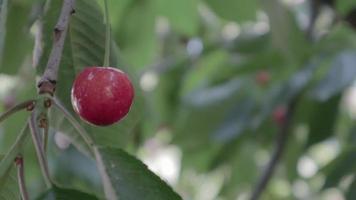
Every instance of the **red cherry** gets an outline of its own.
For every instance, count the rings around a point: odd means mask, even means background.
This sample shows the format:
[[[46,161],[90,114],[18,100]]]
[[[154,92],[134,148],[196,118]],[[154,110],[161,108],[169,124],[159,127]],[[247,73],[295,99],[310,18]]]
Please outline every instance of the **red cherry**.
[[[260,71],[256,74],[255,78],[257,83],[262,86],[267,85],[270,80],[270,73],[267,71]]]
[[[274,110],[273,115],[273,121],[277,124],[279,125],[283,125],[285,123],[286,117],[286,107],[284,106],[279,106]]]
[[[72,87],[71,94],[71,99],[74,110],[84,120],[92,124],[101,126],[110,125],[122,119],[129,111],[133,101],[134,95],[134,89],[131,82],[126,74],[120,70],[110,67],[87,67],[80,73],[77,76]]]

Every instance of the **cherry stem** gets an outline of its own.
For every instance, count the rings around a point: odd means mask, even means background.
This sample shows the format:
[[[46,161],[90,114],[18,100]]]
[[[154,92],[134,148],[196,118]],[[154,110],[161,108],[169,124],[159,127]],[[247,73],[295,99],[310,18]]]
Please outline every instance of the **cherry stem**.
[[[63,113],[65,117],[73,126],[77,131],[81,137],[82,137],[85,142],[89,147],[92,151],[92,147],[94,146],[94,142],[87,132],[86,131],[76,120],[62,104],[56,98],[52,98],[52,100],[55,106],[56,107]]]
[[[24,161],[22,155],[18,155],[15,160],[15,163],[17,167],[17,175],[18,181],[20,192],[22,199],[23,200],[29,200],[29,195],[26,187],[24,173]]]
[[[103,66],[105,67],[109,67],[110,65],[110,60],[111,38],[111,33],[110,22],[109,15],[108,4],[108,0],[104,0],[105,16],[106,33],[105,44],[105,49],[104,62]]]
[[[0,123],[9,117],[13,114],[19,111],[26,109],[30,110],[33,109],[35,102],[35,100],[27,100],[29,101],[25,101],[18,104],[14,106],[5,112],[0,115]]]
[[[64,0],[61,12],[57,23],[54,29],[54,38],[53,36],[54,43],[51,51],[49,57],[45,71],[42,76],[39,82],[38,81],[39,94],[47,93],[53,95],[55,90],[55,86],[57,81],[58,75],[59,66],[61,58],[67,32],[71,14],[75,12],[74,8],[75,0]]]
[[[36,122],[36,113],[34,112],[32,112],[28,123],[29,123],[29,125],[33,142],[36,152],[40,167],[44,178],[45,183],[49,189],[50,187],[51,189],[52,184],[49,173],[49,171],[46,158],[42,148],[42,142],[39,133],[38,128]]]

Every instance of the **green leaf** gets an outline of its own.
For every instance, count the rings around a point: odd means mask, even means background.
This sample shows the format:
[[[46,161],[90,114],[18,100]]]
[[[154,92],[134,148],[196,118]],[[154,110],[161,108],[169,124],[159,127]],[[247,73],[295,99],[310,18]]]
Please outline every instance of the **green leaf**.
[[[130,5],[125,12],[125,17],[121,20],[120,25],[117,31],[114,36],[115,36],[122,51],[123,56],[128,63],[133,66],[137,69],[141,69],[148,64],[152,62],[156,55],[158,45],[157,44],[155,32],[155,15],[152,3],[152,1],[133,1]]]
[[[342,152],[332,161],[325,167],[321,170],[325,173],[326,179],[323,188],[324,189],[337,186],[339,182],[340,182],[342,178],[349,174],[352,174],[356,169],[356,148],[353,147]]]
[[[168,185],[152,172],[140,161],[134,157],[119,149],[111,148],[96,148],[95,153],[99,170],[101,174],[107,199],[114,200],[114,199],[137,200],[137,199],[144,200],[178,200],[182,198],[172,190]]]
[[[271,46],[279,50],[282,55],[289,61],[296,64],[297,67],[304,63],[308,57],[310,53],[309,43],[306,41],[304,33],[300,29],[297,24],[292,13],[279,1],[271,0],[263,0],[263,6],[269,18],[270,29],[271,35]]]
[[[67,149],[61,149],[57,148],[53,138],[57,137],[63,140],[66,140],[56,135],[57,133],[50,132],[49,147],[53,147],[48,149],[48,161],[51,172],[52,180],[59,186],[73,189],[88,193],[104,196],[101,180],[99,173],[96,167],[95,159],[84,155],[80,152],[71,144]]]
[[[62,189],[55,186],[55,187],[47,191],[38,198],[36,199],[39,200],[97,200],[98,198],[89,194],[81,192],[76,190],[68,189]]]
[[[253,109],[256,104],[255,100],[251,98],[247,98],[240,100],[237,105],[232,108],[231,109],[227,114],[226,116],[217,129],[213,132],[213,136],[215,140],[227,142],[233,139],[234,139],[239,136],[248,128],[251,123],[252,113]]]
[[[72,15],[63,53],[62,59],[60,64],[59,75],[57,83],[56,95],[70,113],[74,116],[77,116],[72,108],[70,96],[72,84],[77,73],[87,66],[100,66],[103,64],[105,49],[105,27],[103,20],[102,11],[96,0],[76,0],[76,12]],[[136,96],[132,107],[129,114],[120,123],[107,127],[95,127],[85,123],[77,117],[77,121],[81,121],[83,126],[87,131],[93,137],[97,144],[113,146],[122,146],[126,145],[129,134],[140,118],[141,94],[137,88]],[[52,31],[58,19],[59,14],[63,1],[59,0],[52,0],[49,5],[48,11],[43,18],[44,20],[44,52],[38,67],[38,74],[42,74],[45,68],[52,45]],[[131,70],[122,65],[118,57],[116,45],[112,42],[111,61],[111,65],[119,67],[124,71],[128,72],[134,83],[136,77],[131,72]],[[54,128],[65,130],[65,134],[72,138],[78,138],[77,133],[73,131],[66,120],[61,125]],[[54,120],[64,118],[61,116],[53,116]],[[78,146],[84,143],[78,141]],[[56,114],[61,115],[61,113]]]
[[[5,31],[5,38],[2,57],[0,56],[0,73],[15,74],[23,63],[26,57],[30,55],[32,51],[32,46],[33,40],[30,36],[30,27],[28,23],[28,19],[30,15],[31,9],[31,4],[25,3],[20,2],[22,1],[9,1],[7,11],[6,24],[4,29],[0,29]]]
[[[340,100],[342,96],[336,96],[324,102],[319,102],[315,101],[311,102],[307,108],[303,108],[303,110],[308,110],[308,116],[305,116],[310,119],[307,123],[309,126],[309,130],[310,134],[309,134],[307,142],[307,146],[310,146],[314,144],[324,140],[331,136],[334,132],[335,125],[338,114]]]
[[[255,151],[260,147],[254,142],[244,141],[239,148],[232,152],[228,152],[234,154],[233,159],[229,160],[231,168],[231,176],[227,180],[220,191],[220,195],[228,199],[234,199],[238,194],[243,192],[247,185],[252,185],[257,178],[259,171],[255,160],[253,156],[251,156],[251,152]]]
[[[18,199],[20,198],[19,193],[17,177],[15,167],[14,169],[13,159],[11,163],[11,164],[6,171],[6,172],[1,174],[0,179],[0,200],[11,200]],[[1,162],[3,162],[3,156],[1,156]]]
[[[341,52],[337,55],[332,63],[328,74],[319,83],[312,91],[314,98],[320,101],[325,101],[334,96],[339,94],[346,88],[352,84],[356,76],[356,68],[354,64],[356,63],[356,51],[348,50]]]
[[[336,1],[336,8],[339,13],[337,14],[342,14],[340,15],[344,16],[349,13],[352,9],[356,7],[356,2],[353,0],[342,0],[340,1]]]
[[[225,65],[228,59],[229,54],[223,50],[216,50],[205,55],[198,61],[194,67],[190,68],[186,74],[181,91],[181,95],[184,96],[190,93],[198,88],[207,87],[210,83],[211,85],[213,78],[223,70],[226,70],[227,67]]]
[[[342,51],[346,49],[352,49],[356,48],[356,37],[355,32],[351,27],[344,23],[339,23],[341,24],[336,24],[325,37],[320,40],[321,41],[316,44],[316,49],[320,52],[327,53],[327,55],[331,55],[330,54],[334,56]]]
[[[356,199],[356,179],[354,176],[354,179],[352,183],[350,185],[345,195],[346,199],[347,200],[352,200]]]
[[[180,1],[174,0],[154,0],[154,7],[158,15],[161,15],[167,17],[171,24],[173,29],[178,32],[191,36],[196,34],[198,30],[198,24],[199,20],[198,15],[198,0],[178,0]]]
[[[257,11],[259,8],[259,1],[257,0],[205,0],[205,1],[211,8],[214,11],[220,16],[225,19],[233,21],[242,22],[249,20],[254,20],[256,17]]]

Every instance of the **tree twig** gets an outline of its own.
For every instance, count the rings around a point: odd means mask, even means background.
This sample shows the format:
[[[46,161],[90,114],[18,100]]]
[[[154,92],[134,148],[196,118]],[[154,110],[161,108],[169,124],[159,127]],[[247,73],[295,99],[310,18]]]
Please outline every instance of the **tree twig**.
[[[60,62],[64,45],[67,32],[69,23],[70,16],[75,12],[74,8],[75,0],[64,0],[61,12],[57,23],[54,29],[54,42],[48,61],[45,72],[43,74],[38,84],[39,94],[43,94],[46,93],[52,95],[54,94],[56,82],[57,82],[58,72]]]
[[[275,148],[271,158],[270,159],[262,174],[262,175],[258,181],[251,194],[250,200],[258,200],[260,196],[263,192],[272,176],[276,167],[282,156],[284,152],[286,144],[287,144],[290,133],[290,127],[291,127],[295,109],[298,97],[293,98],[287,107],[286,116],[284,123],[281,126],[277,135],[276,140]]]
[[[42,142],[40,137],[39,134],[38,128],[36,122],[36,113],[34,110],[31,114],[29,121],[29,125],[33,142],[36,152],[40,167],[46,184],[49,189],[52,185],[52,183],[50,179],[49,171],[47,163],[47,160],[44,153],[42,149]]]
[[[0,123],[4,120],[6,119],[13,114],[21,110],[25,109],[29,110],[33,109],[35,102],[35,100],[27,100],[29,101],[25,101],[18,104],[14,106],[7,111],[1,114],[0,117]]]
[[[29,197],[25,182],[24,171],[24,164],[23,157],[20,155],[16,157],[15,162],[15,163],[17,167],[17,173],[18,181],[20,192],[22,199],[23,200],[29,200]]]

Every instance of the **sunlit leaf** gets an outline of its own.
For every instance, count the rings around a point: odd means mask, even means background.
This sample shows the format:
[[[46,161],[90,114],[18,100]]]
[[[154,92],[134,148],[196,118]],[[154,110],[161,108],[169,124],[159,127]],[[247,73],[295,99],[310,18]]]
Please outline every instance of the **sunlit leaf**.
[[[139,199],[152,200],[178,200],[182,198],[172,190],[168,185],[152,172],[140,161],[134,157],[119,149],[109,148],[97,148],[95,151],[96,158],[98,163],[98,167],[101,174],[107,199],[116,199],[135,200]]]

